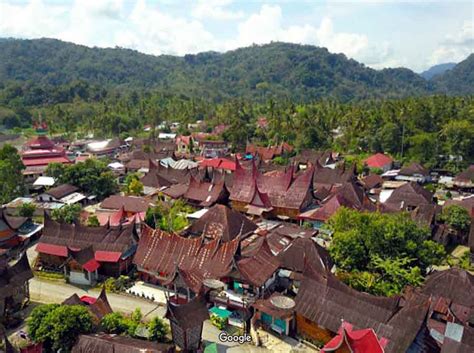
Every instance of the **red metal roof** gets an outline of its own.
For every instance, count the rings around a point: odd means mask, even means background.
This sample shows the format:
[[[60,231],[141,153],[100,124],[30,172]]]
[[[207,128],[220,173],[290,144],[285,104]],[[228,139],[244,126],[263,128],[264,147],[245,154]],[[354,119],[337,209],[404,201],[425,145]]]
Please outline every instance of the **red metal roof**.
[[[97,260],[93,259],[92,259],[86,263],[82,266],[83,268],[84,269],[89,272],[93,272],[97,270],[100,266],[99,262]]]
[[[381,168],[393,162],[392,158],[382,153],[377,153],[365,159],[365,163],[368,167],[373,168]]]
[[[68,257],[68,251],[66,246],[65,246],[43,243],[41,243],[41,242],[37,244],[36,249],[37,252],[52,255],[64,257]]]
[[[119,261],[120,257],[121,257],[121,253],[119,252],[103,251],[98,251],[95,251],[95,260],[101,262],[115,262]]]
[[[61,156],[59,157],[47,157],[30,159],[28,158],[23,158],[22,161],[25,166],[30,166],[47,165],[50,163],[64,163],[62,164],[68,163],[72,163],[67,157]]]
[[[91,305],[95,303],[96,303],[97,299],[93,297],[86,295],[83,296],[82,297],[81,295],[80,300],[83,302],[89,305]]]
[[[205,159],[200,162],[200,166],[205,167],[211,167],[215,168],[220,169],[235,171],[236,169],[236,165],[235,161],[233,161],[223,158],[215,158],[211,159]]]
[[[355,331],[352,330],[352,325],[346,322],[343,322],[337,336],[336,336],[326,344],[322,350],[325,353],[334,352],[338,351],[342,347],[347,346],[352,353],[384,353],[384,348],[382,344],[378,339],[373,329],[363,329]],[[385,343],[387,343],[385,339]]]

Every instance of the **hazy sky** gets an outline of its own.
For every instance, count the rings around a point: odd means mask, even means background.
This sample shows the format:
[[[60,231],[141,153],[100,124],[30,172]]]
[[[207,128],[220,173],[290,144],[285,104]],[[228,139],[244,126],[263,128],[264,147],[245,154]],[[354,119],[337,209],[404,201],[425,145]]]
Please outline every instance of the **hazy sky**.
[[[341,1],[335,0],[316,1],[290,0],[277,1],[199,0],[190,1],[160,0],[0,0],[0,37],[32,38],[51,37],[89,46],[110,47],[120,46],[151,54],[185,54],[211,50],[224,51],[244,46],[279,41],[310,44],[326,47],[332,52],[343,53],[374,68],[406,66],[418,72],[434,64],[461,60],[474,51],[474,1],[440,0],[436,1],[414,0],[410,1],[368,0]]]

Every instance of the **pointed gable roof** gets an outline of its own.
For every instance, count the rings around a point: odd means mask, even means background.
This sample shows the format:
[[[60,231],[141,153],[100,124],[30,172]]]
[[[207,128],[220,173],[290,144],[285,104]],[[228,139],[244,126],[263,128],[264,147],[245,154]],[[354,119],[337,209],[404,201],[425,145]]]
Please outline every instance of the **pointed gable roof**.
[[[351,353],[384,353],[384,347],[387,342],[384,340],[379,340],[373,329],[369,329],[353,330],[352,326],[347,322],[343,321],[337,335],[327,343],[322,349],[323,353],[337,352],[340,348],[347,347]]]
[[[216,239],[221,239],[225,242],[232,240],[238,237],[242,238],[252,233],[257,229],[257,225],[240,213],[233,210],[226,206],[216,204],[208,210],[206,214],[192,224],[187,231],[193,234],[201,234],[207,238]]]
[[[415,182],[409,182],[394,190],[393,192],[387,200],[386,203],[391,204],[399,205],[404,208],[409,207],[407,206],[414,207],[424,204],[431,204],[432,202],[433,194]]]
[[[429,174],[429,170],[428,170],[419,163],[415,162],[414,162],[402,167],[400,171],[399,170],[399,175],[411,176],[418,175],[428,176]]]
[[[256,287],[262,286],[275,272],[279,268],[279,263],[276,257],[272,254],[267,242],[264,240],[259,249],[252,257],[244,258],[237,262],[237,267],[244,280],[248,283]]]

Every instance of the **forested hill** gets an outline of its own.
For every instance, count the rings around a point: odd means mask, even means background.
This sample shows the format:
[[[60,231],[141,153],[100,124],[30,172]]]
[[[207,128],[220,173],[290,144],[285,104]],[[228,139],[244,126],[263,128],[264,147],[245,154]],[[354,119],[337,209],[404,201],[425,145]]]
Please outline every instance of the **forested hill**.
[[[86,47],[51,39],[25,40],[0,40],[0,85],[11,85],[13,81],[21,84],[26,81],[32,86],[45,90],[79,80],[85,81],[89,84],[109,88],[119,87],[136,89],[145,88],[163,89],[170,93],[182,94],[216,101],[232,97],[240,97],[252,99],[265,99],[271,96],[287,97],[297,101],[307,101],[320,98],[334,98],[344,101],[378,97],[390,98],[429,94],[437,91],[435,86],[410,70],[401,68],[397,69],[373,70],[340,54],[331,54],[326,49],[313,46],[279,43],[243,48],[221,54],[210,52],[181,57],[165,55],[153,56],[126,49],[103,49]],[[472,93],[473,85],[458,83],[462,89],[458,90],[453,78],[444,83],[439,76],[438,81],[444,90],[451,90],[455,93]]]
[[[459,95],[472,94],[474,90],[474,54],[471,54],[468,58],[456,65],[455,67],[441,75],[437,76],[433,78],[434,84],[438,87],[439,91],[444,93],[448,93],[452,92]]]

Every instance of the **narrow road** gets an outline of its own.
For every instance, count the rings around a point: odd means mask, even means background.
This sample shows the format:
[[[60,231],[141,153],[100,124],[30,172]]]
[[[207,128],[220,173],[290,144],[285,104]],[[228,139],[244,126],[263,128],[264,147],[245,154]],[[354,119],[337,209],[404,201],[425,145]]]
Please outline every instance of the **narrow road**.
[[[30,280],[30,293],[31,301],[41,303],[60,303],[75,293],[79,296],[88,295],[96,298],[100,292],[96,289],[84,289],[70,284],[42,279],[36,277]],[[148,313],[148,318],[155,316],[164,317],[166,310],[165,305],[161,303],[157,304],[137,297],[113,293],[107,293],[108,300],[113,310],[128,314],[134,311],[137,307],[141,309],[144,316]],[[269,350],[248,344],[241,345],[234,343],[220,342],[218,336],[221,331],[216,328],[207,320],[204,324],[202,337],[204,341],[211,342],[217,342],[219,352],[252,353],[264,353],[269,352]]]

